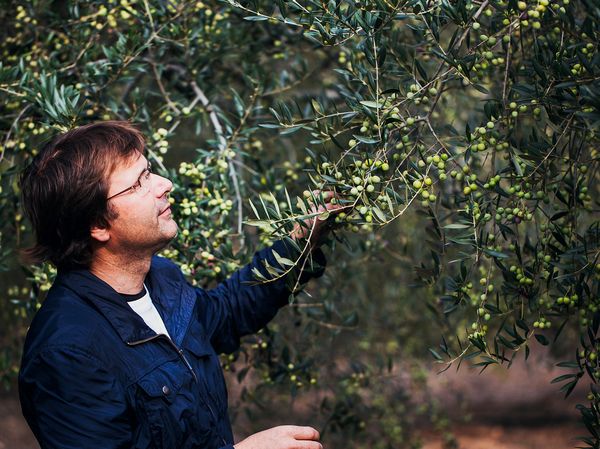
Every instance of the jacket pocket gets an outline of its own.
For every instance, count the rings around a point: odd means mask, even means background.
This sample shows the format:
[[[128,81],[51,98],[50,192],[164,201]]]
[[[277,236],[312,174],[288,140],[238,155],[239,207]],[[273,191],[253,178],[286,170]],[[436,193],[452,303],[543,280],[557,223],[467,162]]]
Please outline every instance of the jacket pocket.
[[[187,376],[185,371],[181,369],[178,362],[171,361],[159,366],[152,371],[141,378],[136,385],[150,398],[154,399],[159,398],[163,399],[167,403],[172,403],[179,392]]]
[[[138,413],[142,418],[141,427],[146,427],[154,446],[161,449],[176,448],[181,448],[185,446],[184,442],[187,434],[191,432],[195,424],[194,402],[190,386],[193,381],[191,373],[180,361],[170,361],[160,365],[139,379],[136,384],[136,406]]]

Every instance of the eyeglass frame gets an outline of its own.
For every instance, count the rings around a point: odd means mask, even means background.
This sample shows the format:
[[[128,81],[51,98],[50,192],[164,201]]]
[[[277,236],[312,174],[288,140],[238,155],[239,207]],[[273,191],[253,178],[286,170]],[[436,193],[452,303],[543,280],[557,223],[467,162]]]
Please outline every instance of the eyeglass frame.
[[[106,201],[108,201],[118,196],[131,191],[136,192],[143,187],[142,184],[142,178],[146,177],[145,178],[145,182],[149,181],[152,173],[152,165],[150,161],[148,161],[147,167],[143,170],[135,183],[129,187],[107,198]]]

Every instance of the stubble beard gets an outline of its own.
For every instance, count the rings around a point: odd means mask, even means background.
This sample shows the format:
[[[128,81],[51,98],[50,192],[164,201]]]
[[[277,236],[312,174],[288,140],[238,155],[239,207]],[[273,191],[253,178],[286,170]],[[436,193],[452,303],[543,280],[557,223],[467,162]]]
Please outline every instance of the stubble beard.
[[[154,255],[169,245],[175,238],[178,232],[178,226],[175,221],[173,220],[174,230],[167,232],[166,226],[158,226],[156,231],[159,235],[151,236],[149,235],[144,238],[143,233],[137,233],[138,238],[137,238],[126,241],[122,241],[122,247],[125,254],[132,258],[141,259]]]

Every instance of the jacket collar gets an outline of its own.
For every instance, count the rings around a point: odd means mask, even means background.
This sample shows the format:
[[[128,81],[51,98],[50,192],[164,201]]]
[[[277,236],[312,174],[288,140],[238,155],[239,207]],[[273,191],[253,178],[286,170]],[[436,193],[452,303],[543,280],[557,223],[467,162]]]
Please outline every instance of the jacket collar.
[[[125,343],[130,343],[151,338],[157,334],[150,329],[139,315],[135,313],[119,293],[114,290],[111,286],[84,268],[79,268],[59,273],[55,283],[71,290],[79,297],[90,304],[106,318]],[[193,312],[195,298],[188,292],[183,291],[183,284],[172,277],[162,275],[161,270],[156,269],[156,257],[154,257],[148,274],[145,280],[145,284],[154,304],[159,312],[172,339],[177,345],[181,344]]]

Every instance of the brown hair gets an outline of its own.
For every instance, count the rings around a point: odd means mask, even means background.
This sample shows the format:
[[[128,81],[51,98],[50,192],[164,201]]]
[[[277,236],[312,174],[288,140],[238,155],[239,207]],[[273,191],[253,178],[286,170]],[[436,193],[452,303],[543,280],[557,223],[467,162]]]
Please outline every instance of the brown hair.
[[[25,259],[33,263],[50,261],[61,270],[81,266],[88,266],[92,257],[92,242],[90,231],[93,226],[108,226],[108,222],[116,217],[106,201],[109,187],[108,180],[116,165],[144,151],[145,139],[142,133],[127,121],[105,121],[79,127],[58,136],[44,146],[21,176],[21,184],[24,209],[32,223],[36,238],[36,245],[21,252]]]

